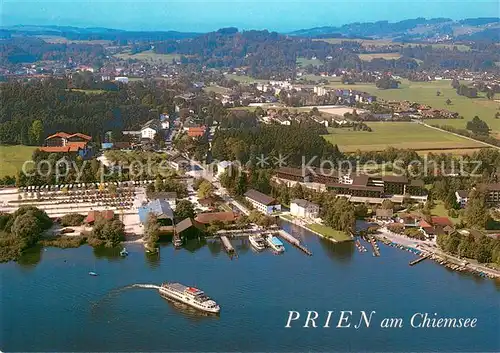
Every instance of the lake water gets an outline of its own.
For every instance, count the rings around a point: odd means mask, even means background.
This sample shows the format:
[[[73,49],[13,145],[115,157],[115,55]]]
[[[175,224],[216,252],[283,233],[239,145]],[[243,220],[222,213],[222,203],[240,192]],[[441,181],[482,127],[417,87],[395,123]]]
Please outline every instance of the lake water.
[[[403,251],[381,245],[381,257],[373,257],[370,252],[359,253],[352,244],[333,244],[286,223],[284,228],[301,237],[314,256],[309,257],[285,242],[286,253],[278,257],[267,251],[257,254],[250,247],[247,240],[232,240],[240,257],[231,260],[216,242],[190,242],[187,249],[176,250],[169,246],[163,246],[159,257],[146,256],[141,245],[127,246],[130,255],[126,258],[95,251],[87,246],[76,249],[63,249],[50,248],[33,251],[19,262],[0,265],[2,291],[0,345],[0,351],[202,351],[366,351],[370,352],[407,351],[500,351],[500,286],[493,281],[450,271],[430,261],[425,261],[413,267],[407,265],[416,256]],[[135,283],[159,284],[163,281],[176,281],[201,288],[220,303],[222,310],[219,317],[204,317],[162,299],[155,290],[129,287]],[[302,328],[303,320],[298,321],[289,328],[285,328],[289,310],[298,310],[304,318],[307,310],[315,310],[322,314],[322,324],[328,310],[376,311],[370,328],[350,329],[334,328],[339,318],[335,315],[330,328]],[[477,317],[477,328],[418,329],[410,327],[409,319],[415,312],[427,312],[449,317]],[[404,319],[404,328],[382,329],[379,324],[383,317],[400,317]],[[89,277],[88,272],[95,270],[99,277]],[[354,322],[359,321],[359,315],[354,315]]]

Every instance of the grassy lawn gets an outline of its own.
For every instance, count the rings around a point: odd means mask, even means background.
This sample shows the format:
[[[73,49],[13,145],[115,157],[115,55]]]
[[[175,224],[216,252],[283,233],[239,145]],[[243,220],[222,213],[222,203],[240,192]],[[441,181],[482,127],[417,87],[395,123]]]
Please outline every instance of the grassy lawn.
[[[344,232],[338,231],[324,225],[318,224],[308,224],[306,227],[321,234],[326,237],[335,239],[338,242],[348,241],[352,240],[352,238]]]
[[[355,152],[356,150],[375,151],[380,151],[385,149],[390,146],[397,148],[428,150],[447,148],[454,149],[483,147],[479,143],[443,132],[425,127],[416,123],[406,122],[371,122],[366,124],[372,128],[373,132],[358,131],[354,131],[350,129],[329,128],[330,134],[322,136],[328,141],[338,145],[339,149],[344,152]]]
[[[434,108],[445,109],[457,112],[466,119],[446,119],[426,120],[431,124],[450,125],[459,128],[465,128],[466,121],[471,120],[476,114],[487,123],[494,132],[500,132],[500,119],[495,119],[494,116],[500,106],[500,103],[485,98],[482,92],[479,98],[473,99],[458,95],[451,85],[451,81],[411,82],[402,78],[400,88],[396,89],[383,90],[379,89],[373,84],[356,84],[354,85],[330,84],[329,87],[336,88],[346,87],[367,92],[373,94],[382,99],[400,101],[407,100],[429,105]],[[449,105],[446,104],[446,99],[450,99],[452,103]],[[441,92],[440,96],[435,95],[437,91]]]
[[[204,87],[203,90],[208,93],[209,92],[214,92],[217,94],[225,94],[231,91],[230,89],[216,85],[212,85],[210,86]]]
[[[449,216],[448,215],[448,210],[445,209],[443,202],[439,201],[438,200],[435,204],[435,208],[434,206],[431,210],[431,215],[435,216],[448,217],[454,224],[458,223],[460,219],[457,217],[458,218],[453,218]]]
[[[0,146],[0,178],[8,175],[15,176],[18,171],[20,171],[24,162],[31,159],[32,154],[36,147],[30,146],[17,145],[15,146]]]
[[[266,83],[270,80],[266,80],[253,78],[251,76],[243,75],[231,74],[227,74],[224,76],[228,79],[232,79],[241,83],[245,83],[247,84],[259,82],[260,83]]]
[[[309,66],[307,65],[319,66],[322,64],[321,60],[317,59],[309,59],[302,57],[298,57],[296,62],[297,64],[298,65],[304,67]]]
[[[118,53],[114,56],[123,60],[134,59],[147,62],[158,63],[164,63],[171,64],[173,59],[179,60],[181,55],[173,54],[159,54],[155,53],[150,50],[135,54],[125,53]]]
[[[71,91],[80,92],[82,92],[88,94],[101,94],[107,91],[103,90],[97,89],[71,89]]]
[[[360,54],[358,55],[361,60],[366,61],[370,61],[374,59],[378,59],[379,58],[389,60],[394,59],[398,59],[402,56],[398,53],[374,53],[370,54]]]

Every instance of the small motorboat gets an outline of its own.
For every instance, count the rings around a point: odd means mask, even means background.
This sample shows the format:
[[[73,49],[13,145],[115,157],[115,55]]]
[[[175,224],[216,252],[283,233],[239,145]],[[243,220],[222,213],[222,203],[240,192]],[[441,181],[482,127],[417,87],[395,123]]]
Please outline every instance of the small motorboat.
[[[124,257],[128,255],[129,254],[126,248],[123,248],[120,252],[120,256]]]
[[[90,276],[97,276],[99,275],[95,272],[91,271],[89,273]]]

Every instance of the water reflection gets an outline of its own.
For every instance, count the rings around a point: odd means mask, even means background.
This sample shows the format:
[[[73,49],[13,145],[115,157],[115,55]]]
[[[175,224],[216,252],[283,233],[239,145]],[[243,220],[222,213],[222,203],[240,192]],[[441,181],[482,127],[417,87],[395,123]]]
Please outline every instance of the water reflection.
[[[46,250],[40,245],[36,245],[24,251],[22,256],[17,260],[17,263],[23,268],[27,269],[36,267],[36,265],[40,262],[42,258],[42,253]]]
[[[93,247],[93,252],[96,258],[105,258],[109,260],[110,261],[117,261],[121,259],[120,252],[122,249],[122,247],[115,247],[111,248],[105,247]]]
[[[193,239],[190,239],[185,241],[184,248],[185,249],[190,252],[193,253],[199,250],[207,244],[205,238],[197,238]]]
[[[354,243],[350,241],[348,242],[335,243],[329,240],[323,238],[319,238],[318,241],[325,253],[330,259],[344,263],[348,263],[352,261],[355,250],[356,252]]]

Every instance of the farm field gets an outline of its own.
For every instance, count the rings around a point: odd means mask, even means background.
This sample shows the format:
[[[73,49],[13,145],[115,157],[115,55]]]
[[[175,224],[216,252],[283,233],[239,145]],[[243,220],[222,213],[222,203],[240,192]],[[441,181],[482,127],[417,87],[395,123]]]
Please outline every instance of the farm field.
[[[366,61],[370,61],[374,59],[383,59],[387,60],[398,59],[402,56],[398,53],[372,53],[368,54],[360,54],[358,55],[361,60]]]
[[[169,64],[172,63],[173,58],[177,60],[180,58],[180,55],[174,54],[158,54],[149,50],[137,54],[123,53],[115,54],[114,56],[123,60],[134,59],[147,62],[158,63],[165,63]]]
[[[48,43],[52,43],[57,44],[65,43],[70,44],[68,43],[85,44],[93,44],[108,45],[113,42],[110,40],[71,40],[64,37],[58,36],[42,35],[38,35],[40,36],[35,36],[43,40]]]
[[[473,99],[458,95],[455,90],[451,87],[451,82],[447,80],[427,82],[411,82],[402,78],[400,88],[396,89],[383,90],[379,89],[373,84],[366,84],[344,85],[341,83],[328,85],[328,87],[335,88],[347,88],[365,91],[385,100],[395,100],[400,101],[407,100],[429,105],[434,108],[445,109],[457,112],[466,119],[445,119],[427,120],[428,124],[450,125],[459,128],[465,128],[466,121],[470,120],[476,115],[488,123],[493,132],[500,133],[500,119],[495,119],[495,114],[500,106],[498,102],[485,98],[482,92],[479,98]],[[449,97],[451,104],[447,106],[446,101]],[[437,91],[441,92],[440,96],[435,95]]]
[[[21,169],[24,162],[31,159],[33,151],[37,148],[33,146],[14,145],[16,146],[6,146],[2,145],[0,148],[0,178],[8,175],[15,176]]]
[[[309,59],[302,57],[298,57],[296,62],[297,64],[298,65],[304,67],[310,65],[316,66],[320,66],[322,64],[321,60],[317,59]]]
[[[451,149],[455,150],[471,148],[479,148],[483,146],[478,142],[472,141],[414,123],[408,122],[373,122],[366,124],[372,128],[373,132],[359,131],[354,131],[350,129],[329,128],[330,134],[322,136],[328,141],[338,145],[339,149],[344,152],[354,152],[358,150],[365,151],[381,151],[390,146],[403,149],[428,150]]]
[[[204,91],[207,92],[213,92],[217,94],[225,94],[231,91],[229,88],[222,87],[217,85],[211,85],[203,88]]]
[[[435,48],[445,48],[452,49],[456,46],[458,50],[465,51],[469,51],[470,47],[466,45],[460,44],[455,45],[453,44],[434,44],[406,43],[402,43],[394,42],[389,39],[373,39],[369,40],[363,39],[336,38],[323,38],[321,39],[314,39],[312,40],[323,41],[333,44],[338,44],[344,41],[355,41],[360,43],[364,46],[376,46],[397,45],[401,45],[404,47],[415,46],[420,45],[425,46],[429,45]]]
[[[246,75],[226,74],[225,73],[225,77],[228,79],[232,79],[239,82],[248,84],[250,83],[254,83],[259,82],[264,83],[268,82],[268,80],[256,79]]]

